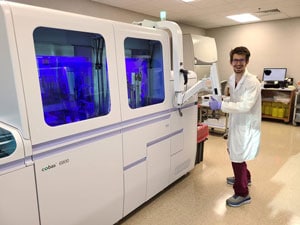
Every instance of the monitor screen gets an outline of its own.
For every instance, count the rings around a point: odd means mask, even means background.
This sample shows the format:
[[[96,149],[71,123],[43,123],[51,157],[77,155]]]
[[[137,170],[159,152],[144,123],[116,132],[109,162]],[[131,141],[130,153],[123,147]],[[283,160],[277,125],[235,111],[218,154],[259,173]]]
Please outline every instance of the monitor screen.
[[[263,81],[284,81],[286,77],[287,68],[264,68],[263,75]]]

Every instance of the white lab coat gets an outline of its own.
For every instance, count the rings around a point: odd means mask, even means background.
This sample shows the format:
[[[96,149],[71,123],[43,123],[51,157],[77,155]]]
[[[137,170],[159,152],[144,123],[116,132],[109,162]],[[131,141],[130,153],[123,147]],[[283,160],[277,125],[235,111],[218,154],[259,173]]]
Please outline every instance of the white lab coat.
[[[238,84],[235,88],[235,74],[231,75],[228,82],[230,93],[230,99],[228,102],[224,101],[222,103],[221,110],[224,112],[229,113],[229,120],[228,125],[229,129],[228,134],[228,148],[231,161],[238,163],[254,159],[257,155],[260,147],[261,125],[261,86],[259,80],[253,75],[246,70]]]

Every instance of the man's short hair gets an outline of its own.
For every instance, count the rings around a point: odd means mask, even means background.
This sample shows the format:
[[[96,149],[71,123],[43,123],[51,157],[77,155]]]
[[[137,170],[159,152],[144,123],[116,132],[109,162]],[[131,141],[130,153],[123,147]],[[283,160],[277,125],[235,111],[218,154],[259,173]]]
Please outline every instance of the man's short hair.
[[[230,53],[230,61],[231,63],[233,59],[233,55],[236,54],[240,55],[244,55],[247,63],[248,63],[250,56],[251,55],[249,50],[247,50],[249,49],[243,46],[239,46],[241,47],[237,47],[231,50]]]

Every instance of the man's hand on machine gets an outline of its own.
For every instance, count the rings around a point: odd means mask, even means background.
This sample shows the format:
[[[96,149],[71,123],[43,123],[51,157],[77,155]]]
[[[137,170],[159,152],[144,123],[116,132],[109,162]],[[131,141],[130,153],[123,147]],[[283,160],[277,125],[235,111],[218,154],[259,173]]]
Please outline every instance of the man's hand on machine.
[[[211,95],[211,100],[209,102],[209,107],[213,110],[220,110],[221,108],[222,102],[217,100],[212,96]]]

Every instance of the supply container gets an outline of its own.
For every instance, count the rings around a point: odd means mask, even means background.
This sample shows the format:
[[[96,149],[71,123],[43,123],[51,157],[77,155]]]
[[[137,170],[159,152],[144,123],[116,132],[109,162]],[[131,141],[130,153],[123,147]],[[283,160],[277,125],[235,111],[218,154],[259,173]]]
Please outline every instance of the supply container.
[[[264,112],[263,113],[267,115],[271,115],[272,113],[272,107],[270,102],[265,102]]]
[[[272,104],[271,115],[274,117],[278,117],[278,103],[274,102]]]
[[[279,118],[283,118],[285,114],[285,110],[284,105],[283,103],[279,103],[278,112],[278,116]]]

